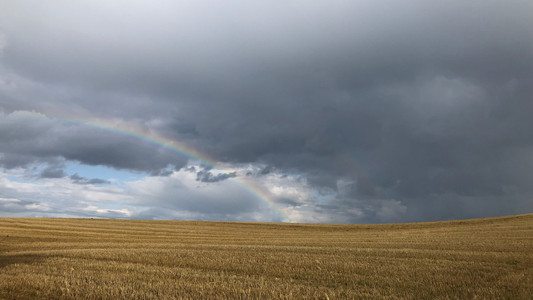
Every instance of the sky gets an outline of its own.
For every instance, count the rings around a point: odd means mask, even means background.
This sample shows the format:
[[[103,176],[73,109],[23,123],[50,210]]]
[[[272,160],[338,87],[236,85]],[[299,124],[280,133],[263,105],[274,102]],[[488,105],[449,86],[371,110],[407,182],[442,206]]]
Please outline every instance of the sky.
[[[524,0],[370,1],[278,1],[169,1],[85,1],[0,0],[0,217],[73,217],[336,223],[418,222],[533,213],[533,2]]]

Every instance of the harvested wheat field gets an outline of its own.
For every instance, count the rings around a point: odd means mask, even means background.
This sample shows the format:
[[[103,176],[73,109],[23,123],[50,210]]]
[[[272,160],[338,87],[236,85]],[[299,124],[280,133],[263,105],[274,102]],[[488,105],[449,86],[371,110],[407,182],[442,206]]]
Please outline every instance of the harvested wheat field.
[[[427,299],[466,298],[531,299],[533,292],[533,214],[516,216],[443,222],[401,224],[359,225],[244,223],[184,221],[161,221],[82,219],[0,218],[0,299],[185,299],[189,298],[254,299],[327,299],[378,298]]]

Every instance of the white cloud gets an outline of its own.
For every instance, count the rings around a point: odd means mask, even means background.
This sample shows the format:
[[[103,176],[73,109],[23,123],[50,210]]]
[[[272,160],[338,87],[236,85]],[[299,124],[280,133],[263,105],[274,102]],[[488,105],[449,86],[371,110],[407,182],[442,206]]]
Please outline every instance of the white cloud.
[[[0,196],[0,202],[7,203],[16,203],[21,201],[19,199],[11,198],[1,198]]]
[[[121,213],[126,217],[132,214],[121,209],[113,209],[113,206],[120,206],[130,197],[126,191],[116,186],[105,186],[79,185],[72,182],[68,177],[51,179],[30,180],[24,175],[24,171],[20,169],[13,170],[2,170],[0,173],[0,194],[9,195],[0,199],[0,211],[4,212],[4,217],[11,212],[16,212],[18,216],[64,216],[75,217],[92,216],[91,211],[86,209],[88,207],[98,207],[92,211],[99,216],[111,216],[108,212]]]
[[[5,196],[0,199],[0,206],[4,212],[21,216],[54,216],[122,218],[219,220],[252,221],[326,222],[331,223],[349,223],[356,219],[364,219],[368,213],[374,215],[383,221],[391,221],[399,219],[406,211],[406,207],[399,201],[391,200],[378,200],[370,202],[357,202],[355,206],[345,207],[338,203],[335,192],[325,195],[309,185],[306,179],[300,176],[291,176],[273,171],[265,175],[248,175],[262,169],[261,165],[234,165],[226,164],[218,170],[210,170],[215,174],[222,172],[236,172],[238,177],[215,182],[197,182],[196,173],[201,167],[194,164],[195,170],[185,168],[174,172],[168,176],[149,176],[132,181],[121,181],[105,186],[76,184],[67,176],[63,178],[29,179],[24,169],[4,170],[0,175],[0,190]],[[261,192],[261,197],[257,197],[257,191]]]
[[[100,217],[131,217],[133,213],[131,210],[127,209],[103,209],[98,207],[94,205],[90,205],[86,207],[81,210],[88,212],[87,213],[92,215],[96,215]]]
[[[128,182],[127,187],[133,198],[131,204],[136,206],[145,207],[149,210],[153,208],[163,208],[174,212],[169,215],[189,216],[197,216],[201,219],[228,219],[241,218],[248,215],[249,220],[256,220],[252,215],[256,211],[264,211],[265,215],[275,217],[263,207],[259,200],[246,190],[242,183],[238,180],[229,179],[212,183],[200,182],[196,180],[196,173],[183,169],[175,172],[168,176],[161,176],[147,177],[140,180]],[[228,171],[232,169],[224,169],[217,172]]]

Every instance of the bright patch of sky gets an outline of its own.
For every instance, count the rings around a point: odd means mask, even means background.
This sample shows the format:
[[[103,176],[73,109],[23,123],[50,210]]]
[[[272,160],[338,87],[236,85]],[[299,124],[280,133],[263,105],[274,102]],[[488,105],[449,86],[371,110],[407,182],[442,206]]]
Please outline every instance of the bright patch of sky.
[[[5,176],[8,180],[12,182],[23,183],[30,183],[35,181],[36,180],[31,180],[23,177],[17,176]]]
[[[66,162],[65,172],[70,176],[76,173],[81,177],[90,178],[96,178],[110,181],[111,182],[116,185],[122,182],[140,180],[148,176],[148,174],[142,172],[138,172],[127,170],[120,170],[104,166],[99,165],[93,166],[89,165],[81,164],[77,162]]]

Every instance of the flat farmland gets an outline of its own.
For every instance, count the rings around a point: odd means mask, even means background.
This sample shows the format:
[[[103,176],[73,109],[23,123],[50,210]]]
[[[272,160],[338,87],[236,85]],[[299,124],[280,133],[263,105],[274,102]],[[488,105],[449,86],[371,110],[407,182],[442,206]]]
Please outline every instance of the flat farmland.
[[[299,299],[451,299],[531,299],[533,294],[533,214],[515,216],[442,222],[398,224],[360,225],[250,223],[184,221],[159,221],[92,219],[0,218],[0,299]]]

